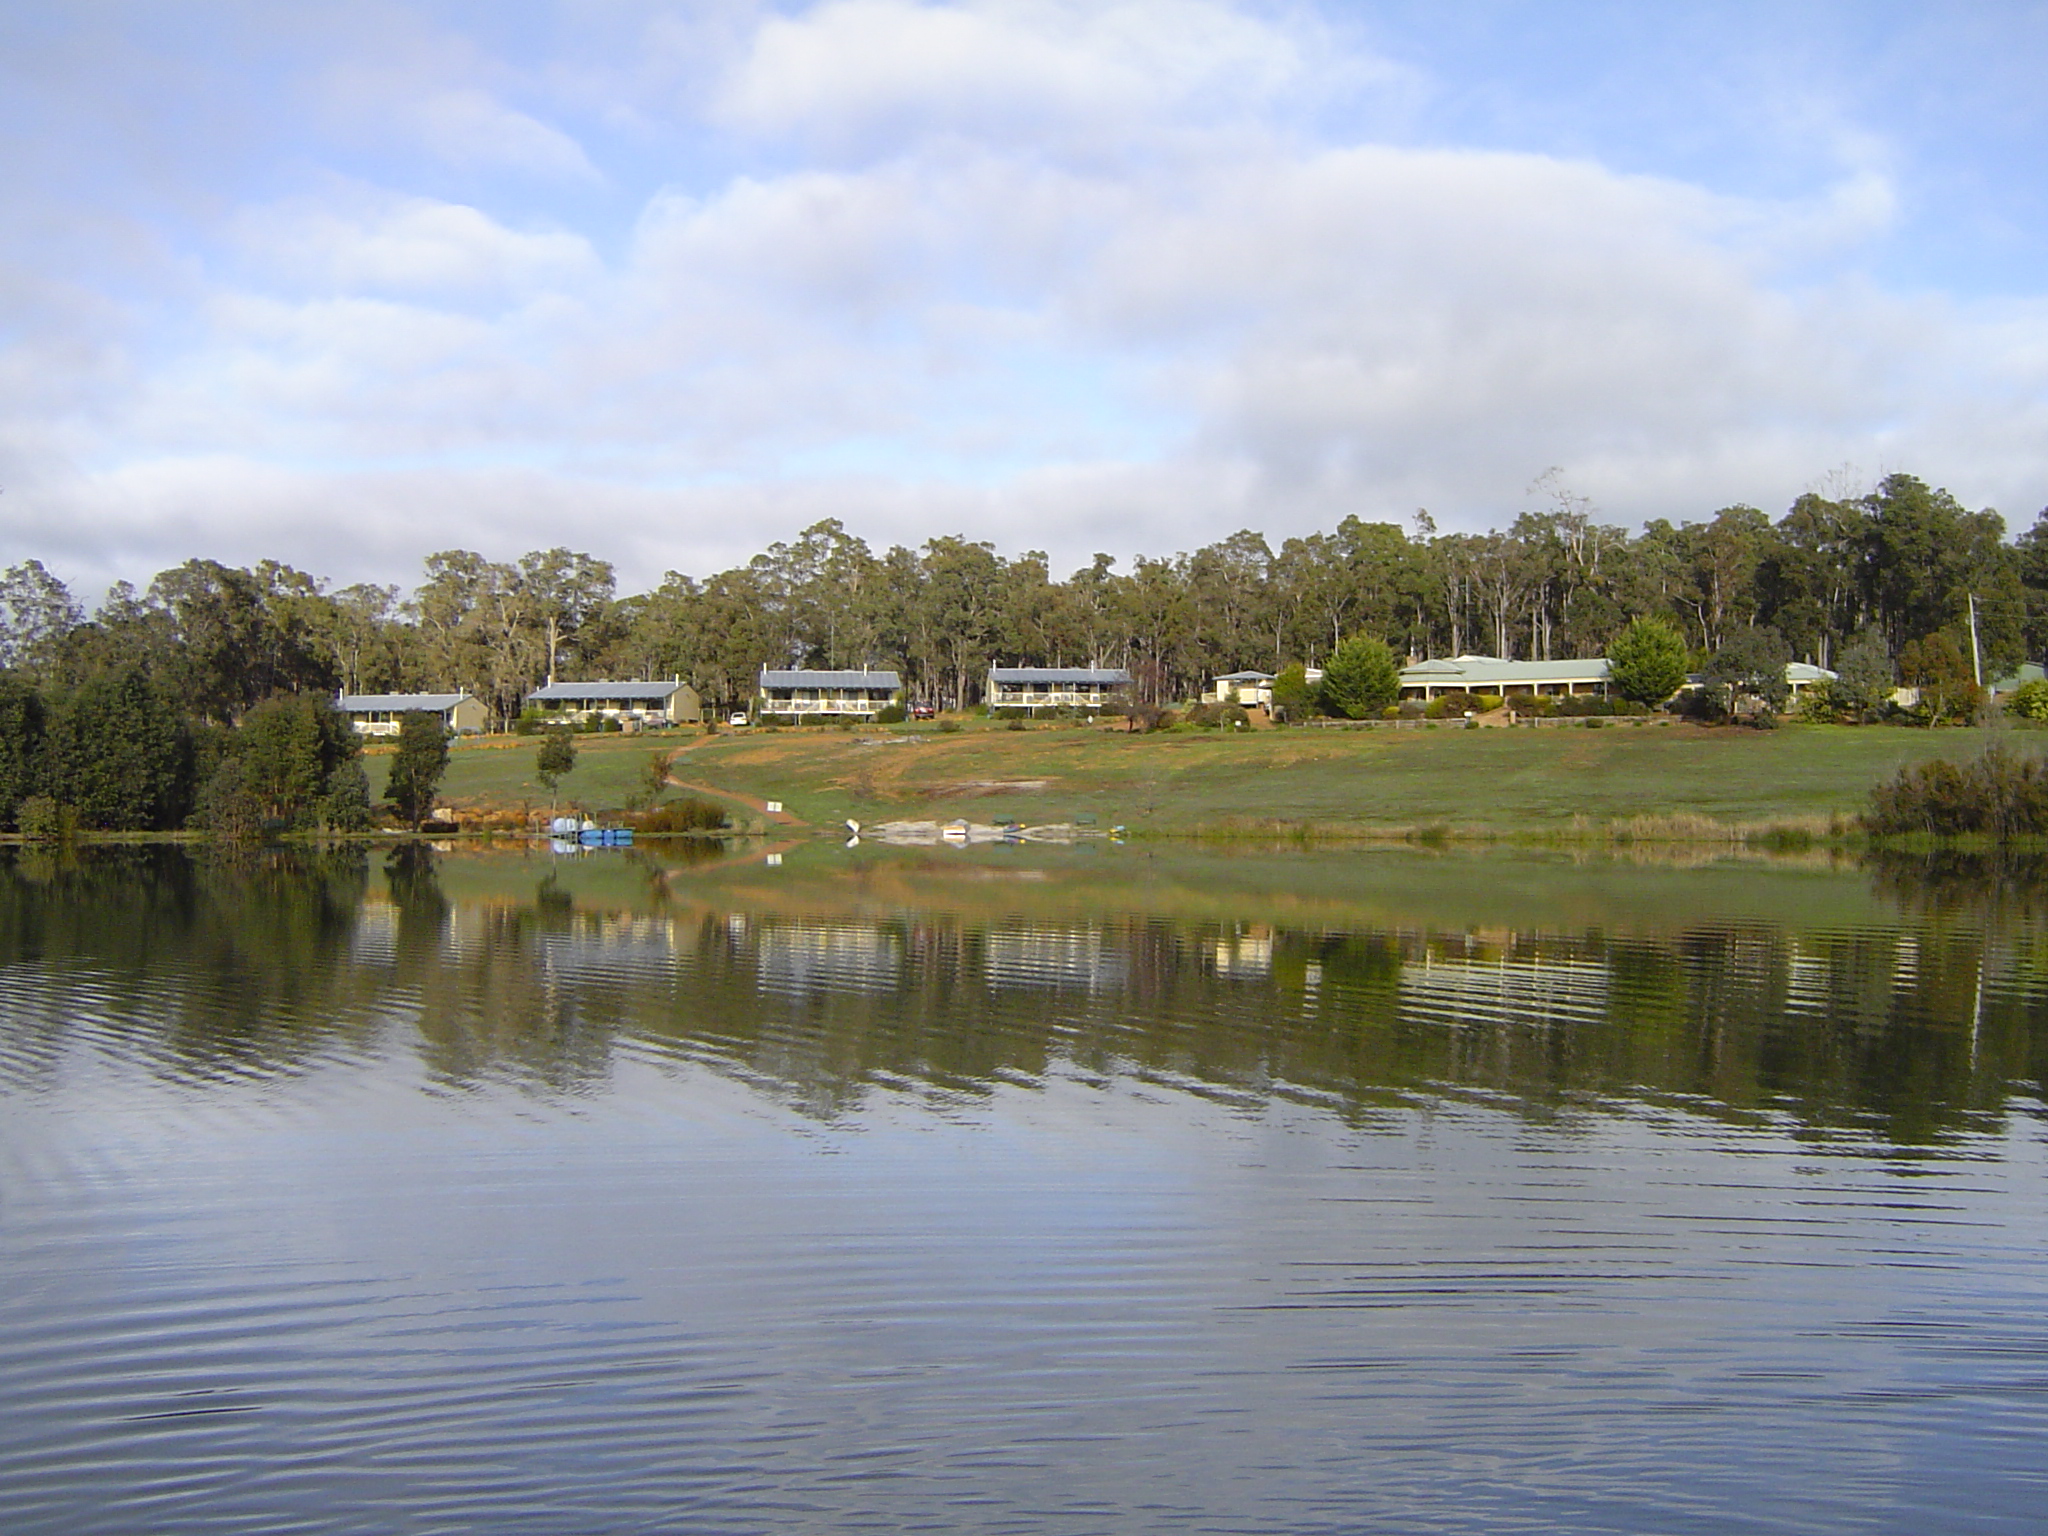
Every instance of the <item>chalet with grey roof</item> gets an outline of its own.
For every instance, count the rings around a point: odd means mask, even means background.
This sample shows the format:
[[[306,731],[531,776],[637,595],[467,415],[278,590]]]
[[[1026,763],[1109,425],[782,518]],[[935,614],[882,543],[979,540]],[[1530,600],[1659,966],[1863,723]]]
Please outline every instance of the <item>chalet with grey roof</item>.
[[[1132,686],[1131,674],[1124,669],[996,667],[990,670],[986,699],[990,709],[1024,709],[1034,713],[1042,709],[1063,708],[1099,711],[1113,695]]]
[[[903,688],[896,671],[872,669],[846,670],[764,669],[760,672],[758,713],[797,720],[870,719],[890,705]]]
[[[490,714],[483,703],[465,692],[448,693],[376,694],[338,694],[336,706],[359,734],[366,736],[389,736],[398,734],[402,717],[408,713],[422,712],[438,716],[446,728],[460,734],[480,734],[487,729]]]
[[[650,725],[690,723],[703,719],[703,702],[694,688],[676,678],[656,681],[604,681],[551,683],[527,694],[527,703],[547,715],[580,722],[595,717],[614,720],[622,724]]]

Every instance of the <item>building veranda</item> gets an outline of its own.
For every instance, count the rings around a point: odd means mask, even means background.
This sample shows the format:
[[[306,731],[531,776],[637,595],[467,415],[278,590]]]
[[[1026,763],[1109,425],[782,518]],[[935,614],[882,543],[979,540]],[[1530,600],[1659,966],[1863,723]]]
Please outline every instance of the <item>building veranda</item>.
[[[991,711],[1013,709],[1034,713],[1048,709],[1066,709],[1099,713],[1112,698],[1129,690],[1134,682],[1131,674],[1123,669],[1101,668],[990,668],[985,702]]]
[[[490,724],[490,712],[482,702],[466,692],[445,693],[379,694],[338,694],[335,708],[347,717],[358,734],[365,736],[397,736],[403,715],[420,712],[436,715],[450,733],[468,735],[485,733]]]
[[[764,669],[759,673],[758,715],[795,720],[871,719],[895,702],[903,687],[898,673],[892,670],[840,670]]]
[[[581,724],[594,718],[634,726],[693,723],[703,719],[703,703],[696,689],[678,678],[668,680],[564,682],[550,683],[527,694],[525,703],[549,717]]]

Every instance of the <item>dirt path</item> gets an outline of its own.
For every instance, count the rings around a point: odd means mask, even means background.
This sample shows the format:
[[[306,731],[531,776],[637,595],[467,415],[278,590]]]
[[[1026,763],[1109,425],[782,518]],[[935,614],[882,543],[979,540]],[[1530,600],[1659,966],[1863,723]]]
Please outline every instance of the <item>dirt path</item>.
[[[676,778],[673,771],[676,760],[683,755],[717,738],[703,735],[676,748],[667,758],[668,776],[665,782],[670,786],[696,794],[739,802],[763,815],[769,822],[794,827],[806,827],[810,824],[786,810],[769,810],[767,800],[734,791],[686,781]]]

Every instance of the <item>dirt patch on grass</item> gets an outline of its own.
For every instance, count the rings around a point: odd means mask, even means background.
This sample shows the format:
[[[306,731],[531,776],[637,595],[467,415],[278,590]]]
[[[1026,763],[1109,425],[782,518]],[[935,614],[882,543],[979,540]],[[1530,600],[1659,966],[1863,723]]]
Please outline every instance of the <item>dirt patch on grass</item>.
[[[1052,781],[1045,779],[1017,779],[1013,780],[972,780],[932,786],[926,793],[931,798],[965,798],[986,796],[1010,792],[1035,792],[1047,789]]]

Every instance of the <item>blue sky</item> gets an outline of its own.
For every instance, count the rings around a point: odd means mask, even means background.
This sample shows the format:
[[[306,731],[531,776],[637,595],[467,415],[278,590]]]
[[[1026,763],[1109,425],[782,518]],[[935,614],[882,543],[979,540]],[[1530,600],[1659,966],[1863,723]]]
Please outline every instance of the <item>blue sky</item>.
[[[1691,518],[1910,469],[2025,527],[2048,499],[2047,6],[1905,5],[1232,4],[1206,0],[593,4],[0,5],[0,565],[36,556],[86,591],[193,557],[283,559],[339,580],[410,581],[426,552],[459,545],[502,557],[560,542],[615,560],[627,590],[730,563],[827,515],[880,545],[957,531],[1073,569],[1092,554],[1187,550],[1249,525],[1277,540],[1355,515],[1478,530],[1539,503],[1530,485],[1552,465],[1612,523]]]

